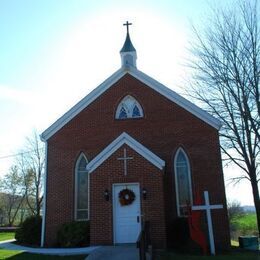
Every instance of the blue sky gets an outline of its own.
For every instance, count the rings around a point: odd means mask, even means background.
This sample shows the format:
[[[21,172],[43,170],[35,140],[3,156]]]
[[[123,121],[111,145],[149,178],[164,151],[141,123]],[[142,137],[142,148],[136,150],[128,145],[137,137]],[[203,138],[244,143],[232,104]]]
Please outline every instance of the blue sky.
[[[0,158],[7,155],[17,153],[24,145],[25,137],[30,135],[34,129],[41,132],[68,110],[72,106],[87,94],[120,67],[120,58],[119,53],[125,38],[125,28],[121,25],[127,20],[133,23],[130,29],[132,42],[137,50],[137,67],[175,91],[182,92],[183,78],[188,77],[187,70],[183,64],[188,55],[187,48],[192,39],[190,27],[191,21],[199,27],[207,22],[207,15],[209,11],[209,5],[232,4],[231,0],[208,1],[204,0],[134,1],[122,1],[55,0],[0,0],[0,118],[1,122],[0,135]],[[16,157],[0,159],[0,175],[6,172]],[[253,204],[250,195],[240,199],[245,204]],[[229,188],[230,197],[236,197],[237,189]],[[243,186],[250,194],[249,186]]]

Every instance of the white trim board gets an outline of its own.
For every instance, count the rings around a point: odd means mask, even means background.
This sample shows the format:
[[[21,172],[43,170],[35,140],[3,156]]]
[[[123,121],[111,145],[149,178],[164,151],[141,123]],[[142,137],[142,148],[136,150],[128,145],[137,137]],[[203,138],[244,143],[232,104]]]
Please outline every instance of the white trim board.
[[[48,170],[47,172],[48,154],[48,144],[45,140],[45,161],[44,176],[43,195],[43,207],[42,218],[41,235],[41,242],[40,246],[43,247],[44,247],[45,240],[45,236],[46,218],[46,212],[47,194],[47,176]]]
[[[55,122],[48,128],[42,133],[41,137],[43,140],[47,140],[78,114],[95,100],[103,93],[107,90],[121,78],[128,73],[135,78],[139,80],[168,99],[180,106],[202,120],[213,127],[219,130],[221,126],[221,122],[200,108],[178,94],[174,91],[168,88],[162,84],[140,71],[133,67],[126,68],[128,69],[121,68],[114,73],[101,84],[86,96]]]
[[[154,90],[158,92],[170,100],[191,113],[205,122],[218,130],[219,130],[221,126],[221,122],[219,120],[212,116],[208,113],[194,104],[177,93],[157,81],[146,74],[134,68],[128,73],[145,84]]]
[[[82,99],[55,122],[41,134],[41,139],[43,140],[47,140],[59,130],[85,108],[90,104],[104,92],[121,78],[127,73],[124,70],[120,69],[114,73],[101,84]]]
[[[164,161],[144,146],[129,135],[124,132],[119,136],[102,151],[91,161],[88,163],[87,168],[88,172],[91,173],[98,167],[123,145],[126,144],[155,166],[161,170],[163,170],[163,169],[165,165],[165,161]]]

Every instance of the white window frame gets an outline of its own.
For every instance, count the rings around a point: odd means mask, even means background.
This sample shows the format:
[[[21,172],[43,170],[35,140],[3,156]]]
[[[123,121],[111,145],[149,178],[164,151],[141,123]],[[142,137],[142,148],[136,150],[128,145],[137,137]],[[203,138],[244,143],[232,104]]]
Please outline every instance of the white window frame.
[[[115,116],[115,118],[119,120],[130,119],[142,118],[144,115],[142,107],[138,101],[132,96],[130,95],[128,95],[124,97],[118,105],[117,108]],[[138,117],[132,117],[133,109],[135,105],[136,105],[139,110],[140,114],[140,116]],[[126,111],[127,115],[127,118],[119,118],[120,113],[121,109],[121,107],[124,107]],[[128,107],[125,103],[127,99],[130,99],[132,102],[132,106],[130,107]]]
[[[190,194],[190,202],[192,206],[193,204],[192,187],[191,176],[191,172],[189,159],[186,153],[183,148],[179,147],[175,155],[174,162],[174,169],[175,183],[176,197],[177,209],[177,213],[179,217],[186,217],[186,215],[182,215],[180,212],[180,205],[181,207],[179,200],[179,190],[177,176],[177,159],[180,152],[182,152],[183,153],[187,163],[188,173],[189,188]]]
[[[89,196],[90,194],[89,187],[90,189],[89,178],[90,180],[89,175],[86,168],[86,174],[88,174],[88,208],[86,209],[79,209],[77,208],[78,192],[78,167],[80,162],[83,156],[86,161],[86,166],[88,163],[88,162],[87,158],[84,153],[80,153],[80,155],[79,155],[76,163],[74,172],[75,180],[75,184],[74,208],[74,217],[75,221],[84,221],[89,220],[90,212],[90,207],[89,202],[90,204],[90,200]],[[78,219],[77,216],[77,212],[81,210],[82,211],[88,210],[88,218],[84,219]]]

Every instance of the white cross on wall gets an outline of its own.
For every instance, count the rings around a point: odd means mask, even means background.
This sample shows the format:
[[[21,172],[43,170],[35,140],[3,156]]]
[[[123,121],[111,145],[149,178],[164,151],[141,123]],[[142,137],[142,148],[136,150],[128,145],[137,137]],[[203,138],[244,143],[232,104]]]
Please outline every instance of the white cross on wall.
[[[210,205],[208,191],[204,191],[204,195],[205,205],[197,205],[192,206],[192,210],[206,210],[207,220],[208,225],[208,229],[210,245],[210,250],[212,255],[215,255],[215,246],[213,230],[212,223],[211,210],[215,209],[219,209],[223,208],[223,205]]]
[[[124,157],[118,158],[116,159],[121,160],[125,161],[124,162],[124,174],[126,177],[127,173],[127,160],[131,160],[134,158],[132,157],[127,157],[126,150],[126,148],[124,148]]]

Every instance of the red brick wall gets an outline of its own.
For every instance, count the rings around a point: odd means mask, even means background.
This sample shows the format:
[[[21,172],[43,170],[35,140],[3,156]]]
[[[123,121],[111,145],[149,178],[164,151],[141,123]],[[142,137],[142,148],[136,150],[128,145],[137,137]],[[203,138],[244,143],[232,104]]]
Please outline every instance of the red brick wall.
[[[82,150],[90,161],[124,131],[153,152],[166,162],[164,185],[166,226],[168,227],[176,216],[175,186],[173,175],[173,160],[175,153],[180,146],[184,148],[190,160],[192,174],[193,190],[201,192],[208,189],[212,202],[226,204],[218,136],[217,130],[212,127],[134,78],[128,74],[123,77],[108,90],[99,97],[48,140],[48,175],[47,182],[48,188],[47,199],[46,242],[49,246],[55,241],[57,228],[60,223],[73,220],[74,198],[74,168],[77,157]],[[133,96],[140,102],[144,111],[144,118],[138,119],[116,120],[114,117],[117,105],[128,93]],[[216,231],[216,239],[222,247],[227,247],[229,239],[229,231],[226,210],[220,212],[222,222]]]
[[[91,185],[90,194],[91,239],[91,244],[113,244],[113,211],[112,204],[113,200],[112,196],[114,183],[139,183],[141,189],[146,188],[147,192],[147,196],[146,200],[143,200],[141,195],[141,211],[144,216],[144,221],[150,221],[151,225],[151,238],[154,246],[161,248],[166,247],[165,219],[164,212],[164,197],[162,192],[163,188],[163,184],[164,172],[153,165],[129,147],[123,146],[99,167],[95,171],[90,174],[90,181]],[[124,171],[123,162],[116,159],[123,156],[123,147],[127,147],[127,155],[135,158],[127,163],[127,176],[124,176]],[[110,200],[106,202],[103,195],[105,189],[108,189],[110,194]]]

